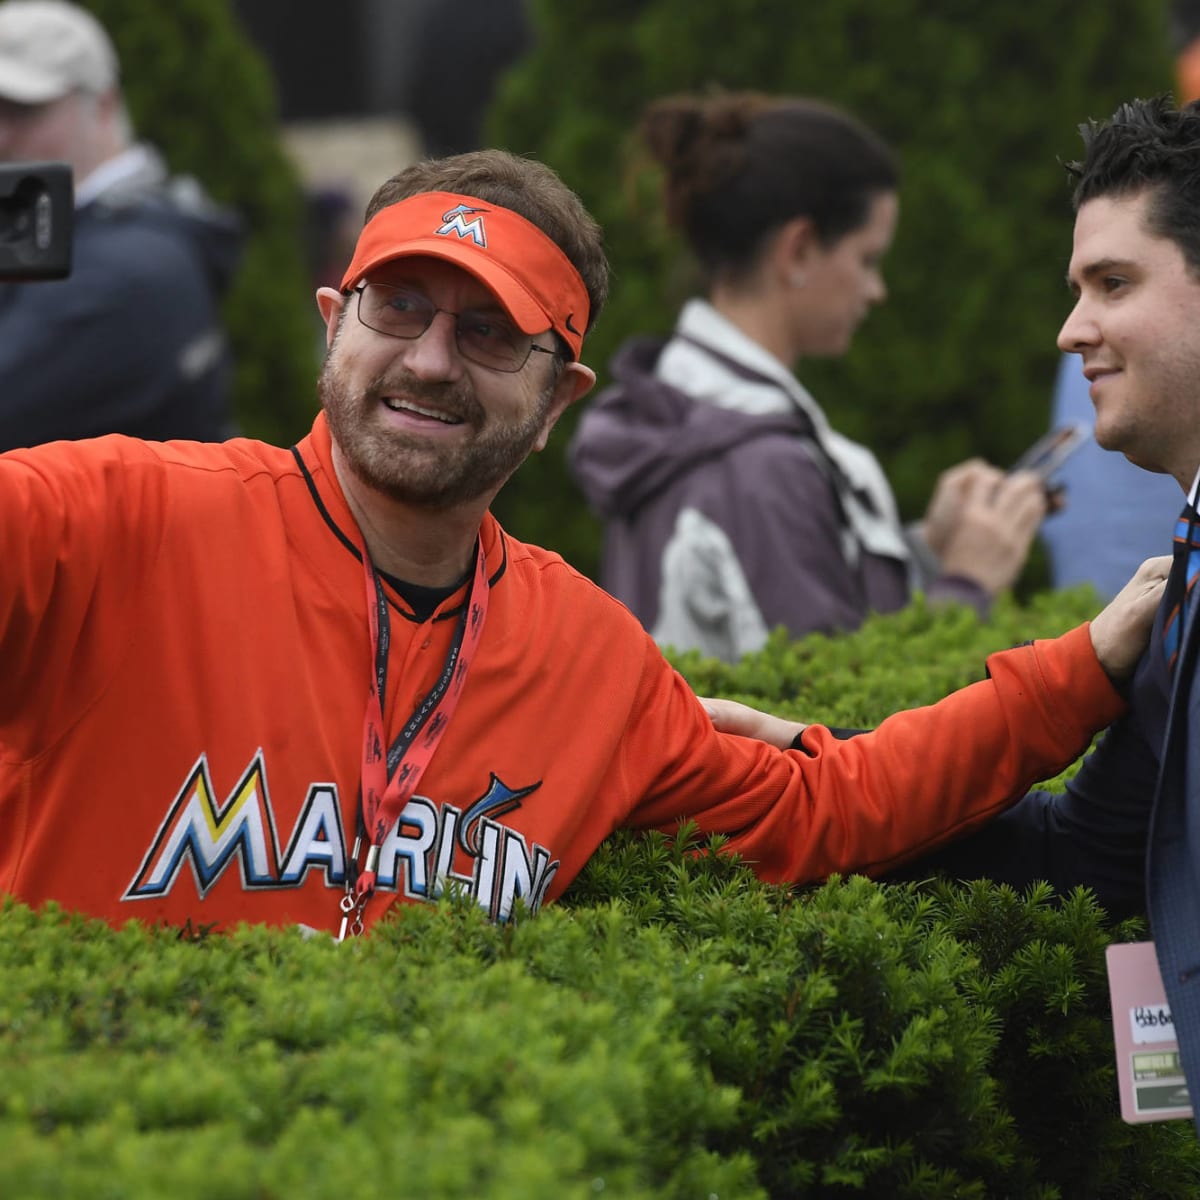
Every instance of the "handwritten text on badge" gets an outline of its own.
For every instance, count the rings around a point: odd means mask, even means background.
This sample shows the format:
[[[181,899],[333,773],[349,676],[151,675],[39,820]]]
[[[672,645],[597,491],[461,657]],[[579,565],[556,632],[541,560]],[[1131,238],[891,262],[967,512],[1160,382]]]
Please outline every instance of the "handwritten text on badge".
[[[1175,1027],[1169,1006],[1163,1003],[1132,1006],[1129,1010],[1132,1037],[1135,1044],[1143,1044],[1175,1040]]]

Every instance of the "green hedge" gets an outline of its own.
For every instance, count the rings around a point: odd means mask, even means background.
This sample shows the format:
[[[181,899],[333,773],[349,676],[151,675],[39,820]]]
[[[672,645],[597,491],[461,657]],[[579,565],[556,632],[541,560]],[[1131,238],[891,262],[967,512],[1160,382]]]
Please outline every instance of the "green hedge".
[[[1103,952],[1107,942],[1145,937],[1140,921],[1114,926],[1088,897],[939,881],[881,885],[856,877],[795,893],[760,883],[728,856],[690,853],[684,841],[617,835],[605,843],[559,905],[497,927],[464,902],[405,908],[359,943],[249,927],[224,936],[128,926],[119,931],[50,908],[38,914],[10,901],[0,911],[0,1196],[25,1198],[300,1200],[366,1190],[450,1200],[469,1195],[530,1200],[596,1197],[829,1198],[1191,1200],[1200,1192],[1200,1151],[1188,1122],[1129,1127],[1119,1120]],[[987,625],[965,610],[930,611],[921,603],[845,637],[783,641],[733,667],[688,656],[678,661],[699,691],[742,695],[798,715],[846,724],[875,724],[896,707],[927,702],[980,675],[987,651],[1072,626],[1096,608],[1083,589],[1001,606]]]
[[[505,79],[489,128],[493,142],[544,159],[575,187],[606,230],[614,272],[612,300],[584,354],[602,375],[615,344],[632,333],[666,332],[692,283],[677,244],[664,228],[654,176],[640,161],[630,135],[645,104],[658,95],[713,86],[820,95],[843,105],[875,127],[900,152],[903,169],[899,236],[886,264],[891,300],[871,316],[845,361],[802,363],[802,375],[837,427],[878,452],[907,519],[920,515],[938,471],[975,453],[1006,466],[1046,427],[1056,360],[1054,337],[1069,307],[1063,276],[1072,238],[1069,191],[1058,161],[1079,155],[1078,122],[1108,115],[1126,98],[1169,90],[1172,78],[1162,0],[1116,0],[1087,14],[1068,0],[1036,4],[844,0],[798,5],[792,0],[532,0],[537,49]],[[562,454],[575,416],[571,414],[539,461],[525,468],[499,501],[498,513],[516,535],[556,548],[583,570],[595,569],[600,533],[568,478]]]
[[[695,1197],[1112,1198],[1196,1196],[1200,1158],[1189,1123],[1130,1128],[1117,1119],[1102,945],[1144,932],[1132,923],[1113,931],[1082,893],[1057,906],[1042,892],[836,881],[796,899],[723,859],[693,860],[656,838],[608,844],[565,902],[530,920],[496,928],[467,906],[411,907],[358,944],[253,928],[196,942],[133,926],[118,932],[49,910],[38,917],[16,904],[0,909],[0,1195],[27,1198],[231,1198],[297,1200],[364,1186],[432,1198]]]
[[[122,64],[122,85],[138,135],[158,145],[173,171],[195,175],[214,198],[241,211],[251,231],[240,269],[223,309],[235,355],[234,408],[243,433],[287,445],[307,432],[317,408],[315,386],[320,344],[306,263],[300,182],[280,143],[274,86],[268,69],[235,19],[228,0],[174,0],[157,5],[138,0],[80,0],[110,32]]]

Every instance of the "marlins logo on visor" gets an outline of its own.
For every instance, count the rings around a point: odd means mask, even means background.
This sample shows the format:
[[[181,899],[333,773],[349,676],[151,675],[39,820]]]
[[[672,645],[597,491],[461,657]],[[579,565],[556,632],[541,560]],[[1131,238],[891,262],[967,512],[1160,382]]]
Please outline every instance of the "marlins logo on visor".
[[[439,236],[449,236],[454,233],[461,239],[471,238],[475,244],[481,248],[487,248],[487,240],[482,216],[478,216],[469,221],[465,219],[468,215],[487,212],[486,209],[460,204],[443,214],[442,225],[434,232]]]

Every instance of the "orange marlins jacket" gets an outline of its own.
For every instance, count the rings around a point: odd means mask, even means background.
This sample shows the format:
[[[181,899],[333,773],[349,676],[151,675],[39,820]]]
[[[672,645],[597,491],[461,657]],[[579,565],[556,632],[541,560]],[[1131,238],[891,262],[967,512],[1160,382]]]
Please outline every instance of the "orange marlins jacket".
[[[373,668],[359,535],[331,468],[329,431],[319,416],[310,435],[290,451],[242,439],[219,444],[147,443],[115,436],[0,455],[0,891],[37,906],[49,900],[111,921],[301,924],[336,931],[356,826],[365,708]],[[794,752],[715,732],[694,695],[629,612],[554,554],[514,541],[489,515],[480,531],[490,589],[486,623],[456,710],[416,791],[383,840],[368,925],[397,903],[428,898],[453,879],[499,920],[520,900],[532,909],[560,894],[605,836],[621,826],[673,830],[685,818],[721,834],[769,881],[812,881],[835,871],[881,872],[973,827],[1075,758],[1124,705],[1095,660],[1086,628],[990,657],[989,677],[930,707],[896,714],[871,733],[843,742],[814,725]],[[389,590],[390,633],[383,715],[388,740],[408,721],[445,666],[465,593],[460,591],[422,622]]]

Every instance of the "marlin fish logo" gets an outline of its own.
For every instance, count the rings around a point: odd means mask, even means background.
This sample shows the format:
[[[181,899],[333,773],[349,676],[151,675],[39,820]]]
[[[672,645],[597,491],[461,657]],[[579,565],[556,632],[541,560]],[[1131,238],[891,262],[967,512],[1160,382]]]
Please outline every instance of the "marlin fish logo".
[[[505,784],[495,773],[491,771],[488,791],[482,796],[473,802],[463,815],[458,834],[458,842],[464,851],[474,856],[480,855],[479,822],[485,818],[497,822],[500,817],[520,807],[522,800],[540,788],[541,781],[525,787],[512,788]]]
[[[465,219],[473,214],[486,213],[487,209],[460,204],[443,214],[443,224],[434,232],[438,235],[443,236],[457,235],[461,239],[470,238],[479,248],[486,248],[487,240],[482,216],[476,216],[470,220]]]

